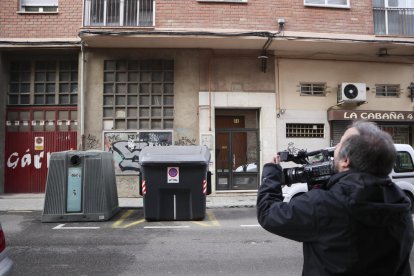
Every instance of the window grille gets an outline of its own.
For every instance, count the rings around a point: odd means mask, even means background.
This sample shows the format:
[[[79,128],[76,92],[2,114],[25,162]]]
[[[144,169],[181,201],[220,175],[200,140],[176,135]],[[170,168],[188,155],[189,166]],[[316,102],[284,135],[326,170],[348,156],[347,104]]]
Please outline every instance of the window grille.
[[[387,85],[377,84],[376,87],[376,96],[379,97],[391,97],[396,98],[394,97],[399,97],[400,93],[400,86],[398,85]]]
[[[289,138],[323,138],[324,136],[324,124],[295,124],[290,123],[286,124],[286,137]]]
[[[85,0],[84,23],[85,26],[136,26],[145,27],[154,26],[155,10],[155,0]]]
[[[304,0],[304,5],[307,6],[313,6],[328,7],[345,8],[349,8],[350,6],[350,4],[349,0]]]
[[[170,60],[130,60],[126,61],[118,60],[106,60],[104,66],[103,117],[105,130],[118,129],[173,129],[174,101],[174,93],[173,89],[174,81],[174,63]]]
[[[8,105],[76,105],[78,94],[78,67],[77,60],[50,60],[38,61],[33,60],[29,61],[12,61],[10,64],[10,76],[8,90]]]
[[[20,10],[24,12],[57,12],[58,10],[58,0],[20,0]]]
[[[300,83],[300,95],[303,96],[326,96],[326,83]]]

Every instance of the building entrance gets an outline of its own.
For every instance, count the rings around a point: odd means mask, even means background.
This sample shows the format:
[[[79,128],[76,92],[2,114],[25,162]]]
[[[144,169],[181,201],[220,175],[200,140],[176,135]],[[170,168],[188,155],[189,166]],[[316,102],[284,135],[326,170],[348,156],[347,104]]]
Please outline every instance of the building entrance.
[[[215,124],[216,128],[216,190],[255,190],[258,188],[259,166],[259,140],[258,119],[258,110],[216,110]]]

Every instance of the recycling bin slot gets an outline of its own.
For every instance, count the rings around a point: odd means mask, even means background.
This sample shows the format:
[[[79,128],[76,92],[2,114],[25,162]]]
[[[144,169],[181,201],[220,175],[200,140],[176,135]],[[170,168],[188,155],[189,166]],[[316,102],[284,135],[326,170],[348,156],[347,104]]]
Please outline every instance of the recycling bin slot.
[[[111,153],[102,151],[65,151],[63,152],[56,152],[51,154],[46,185],[45,198],[42,218],[42,222],[95,221],[99,221],[108,220],[120,210],[118,202],[118,197],[116,184],[115,171],[113,164],[113,157]]]
[[[206,210],[206,196],[208,193],[208,167],[210,159],[210,153],[206,146],[156,146],[152,147],[146,147],[141,151],[140,156],[141,173],[140,188],[143,196],[144,216],[147,221],[171,220],[200,220],[204,219]]]

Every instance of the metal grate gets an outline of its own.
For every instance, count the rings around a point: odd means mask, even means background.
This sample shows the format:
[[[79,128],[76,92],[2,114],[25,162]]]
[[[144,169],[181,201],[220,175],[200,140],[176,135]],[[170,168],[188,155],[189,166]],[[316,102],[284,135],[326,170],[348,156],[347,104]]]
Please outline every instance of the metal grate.
[[[85,26],[139,26],[143,27],[154,26],[155,12],[155,0],[85,0],[84,23]]]
[[[323,138],[324,136],[324,124],[286,124],[286,137],[289,138]]]
[[[300,95],[303,96],[326,96],[326,87],[327,89],[326,83],[300,83]]]
[[[376,96],[379,97],[399,97],[400,93],[400,85],[387,85],[377,84],[376,87]]]
[[[119,129],[173,129],[174,104],[174,92],[173,88],[174,82],[174,62],[170,60],[130,60],[126,61],[118,60],[106,60],[104,67],[104,92],[103,104],[104,130]]]

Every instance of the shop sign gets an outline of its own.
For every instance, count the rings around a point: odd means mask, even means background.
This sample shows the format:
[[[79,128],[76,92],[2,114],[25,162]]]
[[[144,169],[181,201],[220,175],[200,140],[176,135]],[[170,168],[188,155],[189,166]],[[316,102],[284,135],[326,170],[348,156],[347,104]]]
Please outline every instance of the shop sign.
[[[381,121],[406,122],[410,122],[414,121],[414,112],[408,111],[388,111],[354,110],[328,110],[328,121],[339,120],[358,120]]]

